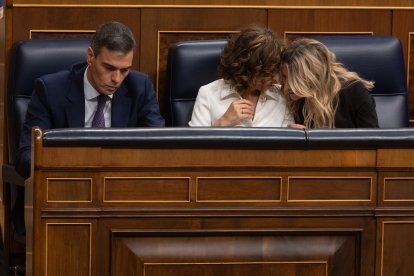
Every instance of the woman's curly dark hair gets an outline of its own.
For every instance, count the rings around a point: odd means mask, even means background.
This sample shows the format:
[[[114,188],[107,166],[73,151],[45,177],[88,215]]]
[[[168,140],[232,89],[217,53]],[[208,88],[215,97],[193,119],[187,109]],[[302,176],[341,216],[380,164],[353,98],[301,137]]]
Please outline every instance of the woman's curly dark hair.
[[[270,77],[274,75],[275,70],[279,70],[280,64],[280,59],[284,46],[284,42],[278,38],[276,33],[265,27],[254,26],[243,29],[238,33],[232,36],[222,51],[220,64],[218,69],[220,76],[238,92],[240,93],[249,88],[249,87],[257,77]]]

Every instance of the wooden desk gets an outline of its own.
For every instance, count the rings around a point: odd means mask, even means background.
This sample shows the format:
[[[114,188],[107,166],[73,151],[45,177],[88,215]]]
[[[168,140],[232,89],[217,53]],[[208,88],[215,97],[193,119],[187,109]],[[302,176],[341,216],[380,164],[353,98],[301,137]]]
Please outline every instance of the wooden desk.
[[[271,275],[409,275],[414,269],[414,171],[414,148],[322,149],[304,149],[184,148],[157,148],[134,146],[44,146],[41,132],[38,128],[35,132],[33,159],[33,177],[26,190],[28,231],[28,274],[39,275]]]

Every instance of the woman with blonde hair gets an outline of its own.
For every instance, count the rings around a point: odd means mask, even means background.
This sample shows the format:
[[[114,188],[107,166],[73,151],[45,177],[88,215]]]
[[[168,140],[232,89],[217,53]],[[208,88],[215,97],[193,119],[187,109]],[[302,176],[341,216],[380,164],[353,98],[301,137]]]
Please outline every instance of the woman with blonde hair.
[[[349,71],[340,63],[336,61],[336,55],[318,40],[302,38],[291,42],[282,54],[281,63],[281,79],[283,90],[288,100],[288,106],[294,115],[296,123],[288,126],[295,128],[379,128],[374,99],[369,92],[374,86],[373,82],[361,78],[357,73]]]
[[[238,33],[233,35],[222,51],[219,68],[221,78],[201,87],[198,93],[189,125],[193,127],[199,126],[228,127],[233,126],[256,127],[284,127],[293,122],[293,118],[287,109],[285,97],[278,82],[280,65],[280,57],[285,43],[278,38],[274,32],[265,27],[254,26],[243,29]]]

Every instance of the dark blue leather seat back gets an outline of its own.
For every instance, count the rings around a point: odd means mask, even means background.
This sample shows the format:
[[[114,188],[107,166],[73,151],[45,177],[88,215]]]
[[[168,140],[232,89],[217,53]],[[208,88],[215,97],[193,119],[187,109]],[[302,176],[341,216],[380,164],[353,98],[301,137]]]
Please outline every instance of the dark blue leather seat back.
[[[42,40],[24,40],[14,43],[10,55],[8,86],[7,88],[8,98],[7,124],[8,138],[8,142],[9,164],[14,164],[16,149],[18,145],[28,103],[32,95],[34,80],[38,77],[65,69],[78,62],[86,61],[86,50],[90,43],[90,40]]]
[[[329,36],[316,38],[324,43],[337,55],[337,59],[341,62],[351,71],[355,71],[365,78],[375,82],[375,87],[372,92],[376,102],[380,128],[399,128],[408,126],[408,111],[406,74],[401,42],[393,36],[359,36]],[[214,41],[191,41],[174,44],[169,51],[167,71],[167,93],[169,109],[168,122],[171,126],[188,126],[199,87],[217,79],[217,67],[219,63],[221,49],[225,44],[226,40],[216,40]]]
[[[376,106],[380,128],[393,128],[408,127],[409,122],[408,105],[408,93],[404,60],[402,46],[400,42],[397,38],[390,36],[363,36],[334,36],[318,37],[317,39],[326,45],[336,54],[337,60],[344,64],[349,70],[357,72],[364,78],[375,82],[375,86],[372,92],[376,102]]]
[[[204,40],[202,41],[190,41],[177,43],[171,46],[169,50],[167,72],[167,85],[168,111],[166,123],[170,126],[188,126],[188,122],[190,121],[193,108],[198,91],[201,86],[218,79],[217,70],[220,60],[220,54],[222,49],[226,43],[226,40]]]

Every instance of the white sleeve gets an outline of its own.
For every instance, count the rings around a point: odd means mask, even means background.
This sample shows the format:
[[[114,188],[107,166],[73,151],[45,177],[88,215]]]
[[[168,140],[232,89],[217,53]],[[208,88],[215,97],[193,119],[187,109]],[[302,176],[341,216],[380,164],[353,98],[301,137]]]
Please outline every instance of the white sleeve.
[[[211,92],[207,86],[202,86],[199,90],[195,103],[192,115],[191,120],[189,123],[189,126],[194,127],[211,127],[212,123],[211,118],[209,99]]]

